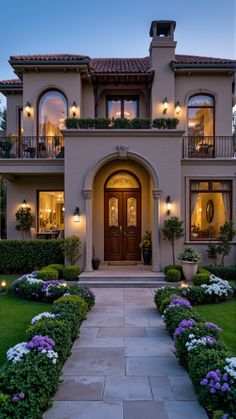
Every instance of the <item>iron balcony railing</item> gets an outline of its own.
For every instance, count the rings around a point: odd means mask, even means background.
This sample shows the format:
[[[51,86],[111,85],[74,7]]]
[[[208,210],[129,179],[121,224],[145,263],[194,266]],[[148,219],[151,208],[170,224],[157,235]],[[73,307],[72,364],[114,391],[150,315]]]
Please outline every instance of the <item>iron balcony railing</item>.
[[[190,136],[184,137],[183,148],[183,158],[195,158],[199,159],[210,158],[236,158],[236,137],[232,136]]]
[[[58,159],[64,159],[64,138],[60,136],[0,136],[0,159]]]

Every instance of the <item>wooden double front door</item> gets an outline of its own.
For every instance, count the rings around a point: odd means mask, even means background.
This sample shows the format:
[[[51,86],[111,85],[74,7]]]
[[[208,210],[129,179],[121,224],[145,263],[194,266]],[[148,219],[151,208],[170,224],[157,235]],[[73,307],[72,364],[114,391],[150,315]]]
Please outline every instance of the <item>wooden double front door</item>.
[[[105,191],[105,201],[104,205],[105,225],[105,260],[110,261],[118,261],[127,260],[131,261],[140,260],[141,256],[139,244],[141,239],[141,194],[140,190],[116,190],[112,191]]]

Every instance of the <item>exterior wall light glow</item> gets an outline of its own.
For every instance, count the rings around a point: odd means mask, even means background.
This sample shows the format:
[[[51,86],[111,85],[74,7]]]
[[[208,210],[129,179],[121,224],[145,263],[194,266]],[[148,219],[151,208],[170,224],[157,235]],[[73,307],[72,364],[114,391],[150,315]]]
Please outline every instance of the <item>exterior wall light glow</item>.
[[[24,199],[21,205],[21,208],[25,209],[27,207],[27,203],[25,199]]]
[[[181,111],[181,106],[179,101],[177,101],[175,108],[176,114],[179,114]]]
[[[76,207],[73,214],[73,221],[76,222],[80,222],[80,211],[79,207]]]
[[[74,101],[71,108],[73,117],[77,116],[76,115],[76,102]]]
[[[31,111],[31,106],[29,102],[27,102],[25,109],[28,117],[30,117]]]
[[[172,204],[170,196],[168,195],[166,199],[166,203],[167,215],[170,215],[170,213],[172,209]]]
[[[1,292],[4,293],[6,292],[6,282],[7,281],[3,280],[1,282]]]
[[[163,113],[165,114],[167,111],[169,106],[168,101],[166,96],[163,102]]]

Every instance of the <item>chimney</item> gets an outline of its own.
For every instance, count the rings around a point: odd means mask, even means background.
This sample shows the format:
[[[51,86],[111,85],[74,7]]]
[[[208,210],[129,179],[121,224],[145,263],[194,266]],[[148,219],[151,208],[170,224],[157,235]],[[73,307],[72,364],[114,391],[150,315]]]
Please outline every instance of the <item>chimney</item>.
[[[152,21],[150,29],[150,37],[152,37],[149,52],[150,52],[151,66],[154,71],[154,77],[152,87],[151,100],[152,118],[171,117],[175,116],[174,108],[175,92],[175,84],[174,73],[170,66],[171,61],[175,59],[175,48],[177,43],[174,40],[174,35],[176,24],[176,22],[171,20],[159,20],[157,21]],[[168,107],[164,114],[163,105],[164,100],[167,99]]]

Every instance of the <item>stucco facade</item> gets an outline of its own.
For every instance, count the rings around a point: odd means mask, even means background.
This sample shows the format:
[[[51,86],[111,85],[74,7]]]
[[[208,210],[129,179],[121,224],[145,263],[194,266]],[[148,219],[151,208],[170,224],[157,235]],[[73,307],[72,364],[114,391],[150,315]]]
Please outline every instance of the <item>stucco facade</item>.
[[[179,56],[175,54],[176,44],[174,37],[175,21],[154,21],[151,26],[150,56],[142,59],[91,59],[85,56],[58,55],[54,56],[25,56],[11,57],[10,62],[20,80],[0,82],[0,89],[7,97],[7,132],[8,138],[19,134],[19,109],[22,108],[23,134],[12,148],[12,154],[4,155],[5,148],[0,156],[1,176],[8,180],[7,197],[8,203],[7,226],[7,238],[21,238],[15,227],[15,213],[24,198],[32,210],[35,228],[42,231],[39,195],[40,191],[64,192],[63,227],[66,236],[77,235],[82,239],[83,254],[80,263],[86,272],[92,270],[91,261],[94,253],[104,262],[106,234],[105,193],[107,179],[114,173],[131,173],[138,180],[141,199],[140,236],[147,230],[152,232],[153,249],[152,266],[154,271],[158,271],[171,262],[170,246],[163,238],[161,230],[165,219],[172,215],[184,219],[185,237],[177,244],[177,252],[185,244],[196,247],[203,256],[203,263],[207,262],[206,251],[208,242],[214,239],[213,227],[229,219],[236,221],[235,141],[232,135],[232,89],[235,65],[235,61],[201,57]],[[110,107],[121,103],[121,116],[125,116],[125,99],[130,107],[130,100],[136,107],[136,118],[179,118],[177,129],[69,129],[61,128],[63,143],[39,135],[40,102],[49,91],[59,92],[65,99],[64,116],[80,118],[105,118],[109,116]],[[188,101],[194,96],[212,99],[213,105],[191,108]],[[205,220],[206,207],[209,201],[213,202],[215,213],[215,224]],[[234,263],[236,256],[236,247],[234,243],[231,256],[227,258],[227,264]],[[73,214],[76,207],[80,208],[80,223],[74,223]],[[166,200],[169,195],[172,204],[171,213],[167,215]],[[194,120],[201,135],[191,135]],[[201,214],[196,215],[196,199],[201,203]],[[40,154],[39,144],[46,144],[45,155]],[[23,147],[24,141],[29,145],[29,137],[31,142],[25,152]],[[199,189],[198,196],[192,189],[197,185]],[[200,221],[196,225],[192,225],[197,216]],[[224,208],[222,217],[216,211]],[[211,190],[200,191],[201,185]],[[205,108],[212,118],[207,120]],[[177,103],[181,107],[177,114]],[[166,99],[167,109],[163,110]],[[213,236],[207,236],[210,230]]]

